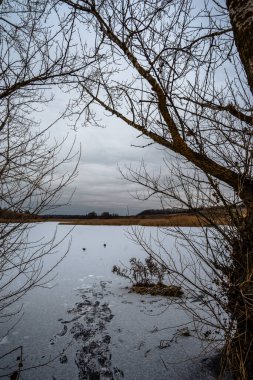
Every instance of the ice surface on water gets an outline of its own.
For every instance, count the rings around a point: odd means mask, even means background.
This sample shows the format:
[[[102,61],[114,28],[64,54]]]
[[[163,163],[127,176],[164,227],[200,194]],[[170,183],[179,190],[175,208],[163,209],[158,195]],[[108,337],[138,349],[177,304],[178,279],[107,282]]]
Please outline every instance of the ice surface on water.
[[[4,336],[0,341],[0,345],[8,344],[9,343],[8,336]]]
[[[59,274],[50,285],[50,289],[35,288],[24,297],[23,318],[1,344],[0,355],[16,346],[23,345],[24,365],[27,367],[41,363],[58,354],[71,342],[67,351],[48,366],[42,367],[38,370],[26,371],[25,380],[38,380],[54,378],[63,380],[78,379],[78,369],[75,362],[79,363],[80,379],[86,379],[84,370],[80,372],[80,365],[87,369],[92,365],[96,367],[99,363],[85,362],[84,349],[88,349],[95,355],[101,343],[109,356],[102,357],[114,377],[107,377],[105,372],[100,380],[109,378],[120,379],[124,372],[124,380],[163,380],[212,379],[206,373],[200,374],[200,362],[190,358],[200,354],[200,346],[194,337],[180,337],[177,342],[161,350],[159,346],[161,339],[171,339],[178,325],[189,321],[188,316],[172,303],[161,297],[141,296],[128,293],[127,281],[112,274],[111,270],[113,265],[128,264],[130,257],[145,258],[144,251],[126,237],[126,227],[76,226],[71,233],[72,239],[71,247],[66,257],[54,271]],[[49,238],[53,235],[56,224],[46,223],[35,227],[30,238],[34,240],[45,236]],[[66,250],[68,245],[68,237],[58,248],[58,252],[48,257],[44,263],[45,268],[52,266]],[[70,226],[58,226],[57,236],[59,240],[71,230]],[[93,332],[94,344],[90,337],[85,337],[84,330]],[[81,333],[82,339],[75,339],[73,331]],[[156,233],[156,229],[146,228],[146,234]],[[174,238],[169,238],[167,244],[174,247]],[[97,332],[100,323],[101,337]],[[103,336],[104,342],[100,343],[100,338]],[[109,309],[103,308],[103,302]],[[64,326],[64,335],[60,332]],[[86,247],[85,254],[82,247]]]

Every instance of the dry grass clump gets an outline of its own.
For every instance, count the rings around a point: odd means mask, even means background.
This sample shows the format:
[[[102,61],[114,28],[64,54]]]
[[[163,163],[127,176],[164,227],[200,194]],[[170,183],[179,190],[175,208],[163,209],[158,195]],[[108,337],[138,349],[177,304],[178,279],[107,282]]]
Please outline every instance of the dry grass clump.
[[[162,215],[155,215],[147,217],[130,216],[107,219],[98,218],[92,219],[79,219],[61,220],[57,220],[60,224],[83,225],[102,225],[113,226],[132,225],[136,225],[152,227],[152,226],[159,227],[174,227],[178,226],[185,227],[191,227],[210,226],[212,225],[212,221],[218,224],[229,224],[230,222],[226,215],[211,215],[207,218],[196,215],[190,214],[173,214],[164,216]]]
[[[135,293],[144,294],[157,295],[169,297],[180,297],[184,294],[180,286],[170,285],[166,285],[163,281],[165,276],[169,276],[168,272],[167,267],[157,262],[149,255],[143,262],[135,258],[130,258],[130,267],[121,267],[114,265],[112,269],[112,272],[119,276],[123,277],[129,280],[132,284],[130,291]]]
[[[140,294],[147,294],[155,296],[160,295],[160,296],[173,297],[181,297],[183,296],[183,292],[180,286],[171,285],[159,284],[145,284],[147,285],[139,284],[134,284],[130,289],[131,292],[134,292]]]

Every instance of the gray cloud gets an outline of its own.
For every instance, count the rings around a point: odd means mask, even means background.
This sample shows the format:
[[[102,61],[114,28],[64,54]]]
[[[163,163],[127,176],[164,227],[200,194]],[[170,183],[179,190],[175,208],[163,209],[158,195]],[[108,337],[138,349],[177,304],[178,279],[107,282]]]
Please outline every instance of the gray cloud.
[[[49,143],[63,138],[67,135],[69,135],[60,153],[61,157],[65,156],[74,139],[76,139],[76,150],[81,143],[82,153],[78,169],[78,175],[73,183],[68,186],[64,191],[59,203],[66,203],[69,196],[75,188],[75,192],[69,204],[56,210],[57,213],[80,214],[86,213],[92,211],[101,212],[106,211],[124,214],[128,212],[132,214],[139,212],[144,209],[161,207],[160,202],[152,198],[145,202],[136,200],[133,196],[138,188],[138,186],[130,183],[123,179],[119,171],[119,167],[124,170],[124,167],[131,165],[136,168],[144,161],[153,173],[158,173],[164,157],[164,150],[154,145],[149,146],[143,149],[134,147],[131,145],[145,145],[149,141],[137,137],[139,133],[115,117],[107,118],[102,119],[106,125],[106,128],[90,127],[81,126],[75,131],[70,127],[67,119],[62,120],[55,125],[51,130],[51,136]],[[64,98],[60,93],[56,93],[55,101],[49,105],[42,118],[42,126],[46,126],[55,119],[64,107]],[[61,174],[67,171],[66,167],[61,169]]]

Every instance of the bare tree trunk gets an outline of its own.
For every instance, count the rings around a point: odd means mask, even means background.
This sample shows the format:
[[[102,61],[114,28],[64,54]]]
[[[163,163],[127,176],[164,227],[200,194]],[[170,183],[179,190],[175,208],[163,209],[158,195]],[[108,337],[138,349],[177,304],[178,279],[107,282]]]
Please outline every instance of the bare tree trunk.
[[[227,6],[229,11],[230,19],[232,26],[236,45],[243,65],[245,70],[249,85],[252,93],[253,93],[253,28],[253,0],[227,0]]]
[[[247,380],[253,378],[253,243],[252,239],[253,223],[253,208],[249,208],[248,214],[245,223],[242,227],[241,234],[235,242],[233,249],[233,254],[228,286],[228,311],[235,322],[235,327],[236,331],[227,354],[233,370],[235,379],[240,380]]]
[[[236,322],[236,334],[231,346],[231,361],[235,371],[235,378],[244,380],[253,378],[253,243],[252,239],[253,233],[253,207],[248,207],[248,215],[244,225],[241,230],[241,234],[236,242],[234,247],[232,268],[231,275],[231,291],[228,292],[229,296],[228,310]],[[243,65],[251,92],[253,92],[253,0],[227,0],[227,5],[235,39],[235,43]]]

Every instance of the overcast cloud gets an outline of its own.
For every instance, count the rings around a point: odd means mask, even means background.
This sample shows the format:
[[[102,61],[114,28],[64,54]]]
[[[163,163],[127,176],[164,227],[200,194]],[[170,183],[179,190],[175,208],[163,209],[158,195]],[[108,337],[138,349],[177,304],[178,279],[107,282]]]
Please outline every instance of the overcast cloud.
[[[148,142],[138,137],[139,133],[115,117],[107,117],[100,113],[100,116],[106,126],[105,128],[79,126],[76,131],[71,128],[67,119],[62,120],[51,129],[51,140],[55,139],[59,140],[68,134],[68,137],[61,152],[62,158],[71,145],[74,139],[76,139],[75,150],[78,150],[79,144],[81,144],[81,157],[78,168],[78,175],[75,179],[63,192],[61,203],[67,203],[70,194],[75,190],[74,194],[71,200],[70,204],[57,208],[54,212],[58,213],[77,214],[84,214],[93,211],[99,213],[107,211],[124,215],[137,213],[145,209],[154,208],[162,208],[158,199],[152,198],[146,201],[140,201],[135,198],[136,194],[137,186],[123,179],[119,169],[120,167],[124,172],[124,168],[130,165],[133,167],[139,167],[143,159],[151,171],[159,172],[162,162],[164,154],[163,150],[157,146],[153,145],[145,148],[137,148],[130,145],[141,145]],[[45,127],[56,118],[64,108],[64,98],[63,94],[58,93],[54,102],[51,103],[40,117],[42,126]]]

